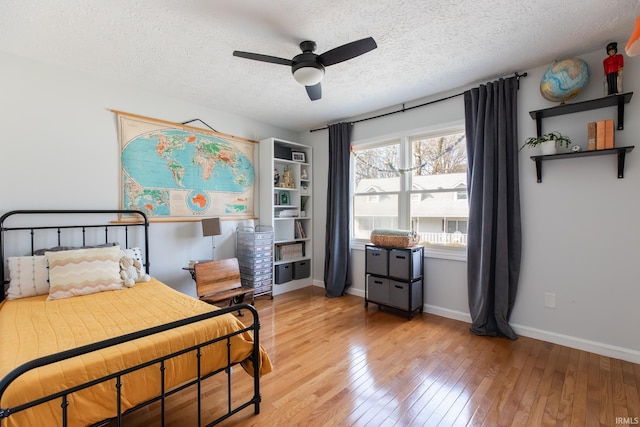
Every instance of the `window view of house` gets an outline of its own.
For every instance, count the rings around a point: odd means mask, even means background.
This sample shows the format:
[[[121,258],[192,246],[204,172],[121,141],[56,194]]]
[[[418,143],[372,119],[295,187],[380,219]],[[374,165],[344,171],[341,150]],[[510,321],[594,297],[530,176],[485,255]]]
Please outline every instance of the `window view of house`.
[[[353,208],[353,238],[368,240],[373,229],[413,229],[419,234],[421,244],[454,247],[465,247],[467,243],[468,210],[466,169],[467,163],[465,134],[459,129],[452,132],[402,138],[374,145],[354,147],[353,166],[354,187]]]

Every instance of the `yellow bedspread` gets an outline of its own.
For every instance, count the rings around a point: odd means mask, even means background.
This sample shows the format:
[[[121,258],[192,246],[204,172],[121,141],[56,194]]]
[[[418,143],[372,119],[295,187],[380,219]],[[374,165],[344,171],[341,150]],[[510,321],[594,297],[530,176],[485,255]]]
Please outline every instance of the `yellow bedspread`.
[[[207,312],[216,308],[180,293],[152,278],[150,282],[137,284],[132,288],[46,302],[46,295],[3,302],[0,306],[0,378],[27,361],[50,354]],[[34,370],[15,381],[8,389],[0,403],[3,408],[28,401],[61,389],[61,385],[77,385],[98,377],[245,327],[231,313],[218,317],[129,342]],[[68,411],[71,426],[85,425],[112,417],[116,414],[115,379],[70,395]],[[123,411],[160,393],[160,368],[156,365],[125,375],[122,379],[122,401]],[[31,426],[60,425],[61,412],[59,399],[12,415],[4,426]],[[165,385],[167,389],[196,377],[196,355],[192,352],[166,362]],[[222,342],[203,349],[202,373],[227,366],[226,343]],[[246,332],[231,339],[231,359],[235,362],[243,361],[251,355],[253,338],[252,333]],[[272,370],[269,358],[261,347],[261,376]],[[242,365],[252,375],[254,370],[249,362]]]

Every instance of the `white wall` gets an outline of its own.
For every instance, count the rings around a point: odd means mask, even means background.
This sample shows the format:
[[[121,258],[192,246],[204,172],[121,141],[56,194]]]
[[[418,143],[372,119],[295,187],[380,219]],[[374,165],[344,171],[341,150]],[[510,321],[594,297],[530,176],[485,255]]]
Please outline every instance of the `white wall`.
[[[0,212],[19,209],[117,209],[119,197],[119,157],[116,121],[113,109],[175,122],[183,122],[198,118],[221,132],[255,140],[273,136],[292,140],[298,134],[242,117],[215,110],[107,81],[93,79],[79,72],[53,67],[0,52],[0,121],[1,125],[0,180],[1,184]],[[180,270],[192,259],[211,258],[211,238],[202,238],[200,222],[177,222],[173,223],[154,223],[150,226],[151,254],[151,274],[186,294],[195,295],[195,285],[186,271]],[[216,237],[216,258],[233,257],[235,240],[234,231],[237,225],[253,222],[224,221],[222,225],[224,235]]]
[[[534,162],[528,157],[538,153],[531,149],[520,151],[520,184],[523,230],[523,254],[519,289],[511,323],[519,334],[537,338],[640,363],[640,335],[636,332],[640,319],[640,250],[637,246],[640,242],[640,147],[627,155],[624,179],[617,179],[616,155],[549,161],[543,163],[543,183],[536,183]],[[441,315],[469,321],[465,262],[447,259],[427,258],[425,262],[425,310]],[[356,142],[395,133],[464,119],[463,97],[456,97],[425,107],[355,124],[352,140]],[[528,111],[555,106],[539,94],[540,79],[550,63],[528,71],[528,76],[521,79],[518,97],[519,140],[535,135],[536,127]],[[616,108],[610,108],[545,119],[542,131],[558,130],[570,136],[574,143],[586,147],[586,123],[600,119],[616,118]],[[300,134],[300,141],[314,146],[314,196],[321,201],[326,199],[326,183],[328,131]],[[603,79],[602,62],[605,56],[604,49],[577,55],[589,63],[592,77],[586,89],[570,103],[603,97],[602,83]],[[640,132],[640,95],[636,94],[625,107],[625,129],[616,133],[616,145],[638,145]],[[314,277],[317,284],[322,285],[324,261],[325,212],[323,203],[315,203]],[[364,253],[357,249],[352,251],[353,285],[350,293],[364,295]],[[640,58],[625,58],[624,87],[628,93],[640,87]],[[408,103],[407,107],[462,92],[472,86]],[[557,299],[557,309],[544,308],[544,293],[554,293]],[[363,117],[373,116],[396,108],[373,112]],[[350,122],[362,117],[344,119]]]
[[[524,246],[519,294],[512,320],[523,334],[534,336],[556,334],[556,340],[575,339],[575,346],[615,355],[622,352],[624,358],[640,363],[640,334],[636,331],[640,320],[640,299],[640,248],[640,199],[637,194],[640,183],[640,151],[640,147],[627,155],[624,179],[617,179],[617,159],[616,155],[550,161],[543,164],[542,183],[536,183],[534,163],[528,158],[534,150],[522,150],[520,157],[520,183]],[[625,58],[624,87],[628,92],[636,91],[630,103],[625,105],[625,129],[615,133],[616,146],[638,145],[640,132],[640,58]],[[544,119],[543,131],[558,130],[572,137],[573,142],[586,148],[586,123],[597,120],[613,118],[617,122],[616,107],[609,108]],[[529,71],[529,76],[521,82],[519,126],[521,139],[535,135],[535,121],[528,116],[529,111],[550,106],[538,93],[539,82],[546,66]],[[603,96],[602,60],[605,56],[604,49],[579,56],[590,64],[592,76],[589,85],[572,103]],[[544,292],[557,294],[557,309],[544,308]]]

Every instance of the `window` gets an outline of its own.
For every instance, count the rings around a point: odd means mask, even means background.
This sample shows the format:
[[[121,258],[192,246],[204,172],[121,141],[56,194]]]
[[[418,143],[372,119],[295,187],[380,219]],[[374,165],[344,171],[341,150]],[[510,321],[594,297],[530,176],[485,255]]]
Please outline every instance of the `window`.
[[[353,238],[368,241],[372,230],[381,228],[402,229],[412,229],[418,232],[422,244],[429,246],[465,247],[467,240],[468,209],[466,177],[467,158],[464,129],[460,126],[446,131],[419,135],[406,135],[393,140],[353,147],[353,198],[352,221]]]
[[[381,196],[377,195],[369,195],[368,198],[367,202],[370,204],[375,203],[379,203],[380,199],[378,198]]]

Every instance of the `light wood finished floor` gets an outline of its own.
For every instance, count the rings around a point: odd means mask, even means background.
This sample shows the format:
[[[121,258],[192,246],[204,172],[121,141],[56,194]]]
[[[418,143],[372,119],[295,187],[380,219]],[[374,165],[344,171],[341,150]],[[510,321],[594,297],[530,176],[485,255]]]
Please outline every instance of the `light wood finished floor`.
[[[417,315],[412,321],[371,304],[365,310],[362,298],[351,296],[331,299],[325,298],[323,289],[313,287],[277,296],[273,300],[258,297],[255,304],[261,316],[261,342],[274,364],[273,372],[263,377],[261,384],[262,403],[260,415],[254,415],[252,406],[223,422],[223,426],[539,426],[618,426],[638,424],[640,413],[640,365],[523,337],[515,341],[475,336],[468,332],[468,324],[428,314]],[[172,407],[167,421],[170,426],[198,425],[196,419],[187,412],[193,409],[193,394],[185,393],[168,404]],[[127,426],[158,425],[156,407],[127,418]],[[223,385],[216,378],[205,387],[208,400],[224,407]],[[239,391],[250,395],[251,377],[240,369],[234,369],[232,380]],[[204,418],[213,416],[217,412],[213,403]]]

